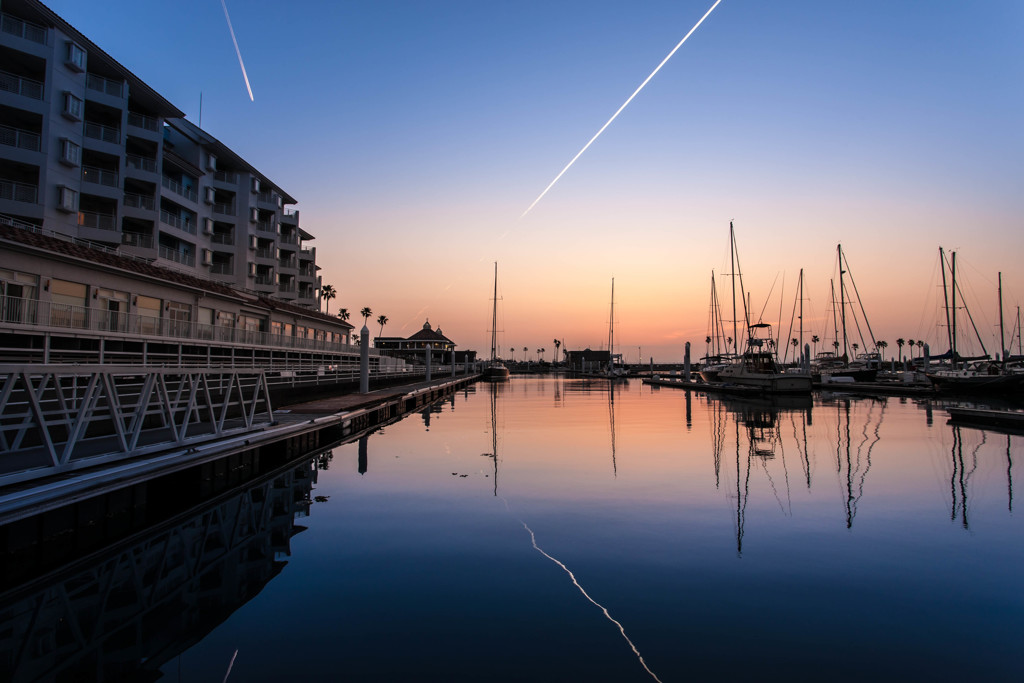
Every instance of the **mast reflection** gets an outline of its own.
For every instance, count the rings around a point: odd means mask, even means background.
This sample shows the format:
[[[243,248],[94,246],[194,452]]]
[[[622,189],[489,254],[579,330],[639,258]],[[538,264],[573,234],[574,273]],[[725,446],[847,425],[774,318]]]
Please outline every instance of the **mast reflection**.
[[[837,477],[840,483],[847,528],[852,528],[858,505],[863,496],[866,479],[872,464],[872,452],[881,439],[880,430],[886,407],[886,398],[867,400],[868,410],[861,429],[855,453],[853,447],[851,398],[836,399],[837,422],[836,427],[836,455]]]

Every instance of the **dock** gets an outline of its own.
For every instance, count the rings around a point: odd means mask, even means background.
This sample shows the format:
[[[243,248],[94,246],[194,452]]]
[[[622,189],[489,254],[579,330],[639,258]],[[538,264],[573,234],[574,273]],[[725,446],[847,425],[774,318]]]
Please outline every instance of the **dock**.
[[[1015,433],[1024,433],[1024,412],[1015,411],[952,407],[947,407],[947,411],[950,416],[949,424],[989,428],[993,427]]]

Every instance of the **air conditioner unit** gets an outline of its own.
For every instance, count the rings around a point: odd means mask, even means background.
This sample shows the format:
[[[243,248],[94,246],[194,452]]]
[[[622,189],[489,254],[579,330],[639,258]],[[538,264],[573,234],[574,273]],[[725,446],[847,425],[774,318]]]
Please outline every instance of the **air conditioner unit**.
[[[254,223],[258,222],[258,218],[259,216],[257,208],[252,208],[250,212],[250,222]]]
[[[258,238],[254,235],[250,235],[249,238],[249,248],[252,249],[256,249],[257,247]]]
[[[212,171],[217,171],[217,159],[215,155],[209,154],[207,158],[207,170]]]
[[[212,218],[204,218],[204,234],[208,235],[212,235],[214,230],[213,231],[214,226]]]
[[[209,266],[213,264],[213,252],[208,249],[203,249],[203,261],[202,259],[203,265]]]
[[[261,184],[259,178],[252,178],[251,189],[253,193],[259,193],[261,188]]]
[[[58,201],[57,208],[61,211],[70,213],[77,212],[78,196],[78,192],[71,188],[62,185],[58,187]]]
[[[213,187],[205,187],[205,202],[208,204],[213,204],[215,197],[215,191]]]
[[[254,263],[249,263],[249,276],[255,276],[256,274],[256,264]]]

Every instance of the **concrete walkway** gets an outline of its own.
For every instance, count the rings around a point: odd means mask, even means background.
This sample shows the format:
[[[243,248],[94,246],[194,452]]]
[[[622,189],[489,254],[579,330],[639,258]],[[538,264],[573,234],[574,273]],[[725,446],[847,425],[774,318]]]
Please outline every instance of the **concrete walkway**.
[[[468,376],[464,375],[444,376],[433,380],[384,388],[363,394],[356,392],[325,397],[306,402],[296,403],[280,406],[274,410],[275,414],[282,412],[311,415],[333,414],[355,410],[383,403],[425,389],[444,384],[453,380],[463,380]]]

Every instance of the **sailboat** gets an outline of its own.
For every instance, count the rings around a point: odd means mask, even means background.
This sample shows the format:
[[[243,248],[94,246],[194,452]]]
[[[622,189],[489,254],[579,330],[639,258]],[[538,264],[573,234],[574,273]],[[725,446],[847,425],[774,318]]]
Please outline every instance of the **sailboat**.
[[[771,325],[767,323],[749,324],[749,315],[746,309],[746,297],[744,296],[744,316],[746,343],[742,355],[737,355],[734,361],[720,370],[718,374],[719,381],[726,384],[757,390],[768,393],[810,393],[812,388],[811,374],[799,370],[783,371],[776,360],[777,340],[773,337]],[[734,353],[738,353],[738,333],[735,300],[735,281],[739,267],[738,254],[733,226],[730,221],[730,233],[733,292]],[[740,274],[740,288],[743,293],[742,275]]]
[[[497,339],[496,335],[497,321],[496,313],[497,309],[497,262],[495,262],[494,279],[494,289],[492,319],[491,341],[490,358],[487,365],[484,369],[483,374],[484,379],[491,381],[504,381],[509,379],[509,369],[497,358]]]
[[[614,339],[614,278],[612,278],[611,291],[611,301],[609,325],[609,362],[604,374],[610,379],[625,379],[628,374],[628,370],[624,367],[615,367]]]

